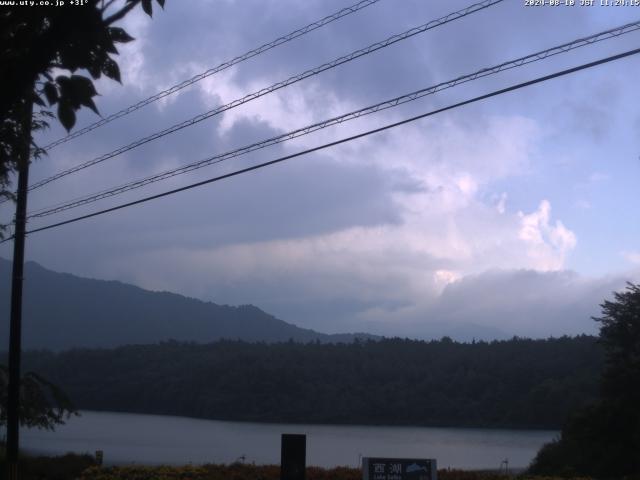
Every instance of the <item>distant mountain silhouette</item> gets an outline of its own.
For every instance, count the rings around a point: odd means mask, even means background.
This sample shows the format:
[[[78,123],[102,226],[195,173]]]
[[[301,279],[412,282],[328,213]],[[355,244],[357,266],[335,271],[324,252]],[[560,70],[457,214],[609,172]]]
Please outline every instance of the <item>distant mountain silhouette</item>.
[[[250,341],[277,342],[291,339],[298,342],[350,342],[357,338],[377,338],[367,334],[324,334],[282,321],[252,305],[235,306],[219,305],[167,292],[154,292],[120,282],[89,279],[48,270],[34,262],[26,262],[25,267],[22,348],[60,350],[78,347],[111,347],[129,344],[149,344],[171,339],[182,341],[204,343],[223,338]],[[0,338],[8,338],[11,262],[0,258]],[[4,350],[7,345],[1,345],[0,350]]]

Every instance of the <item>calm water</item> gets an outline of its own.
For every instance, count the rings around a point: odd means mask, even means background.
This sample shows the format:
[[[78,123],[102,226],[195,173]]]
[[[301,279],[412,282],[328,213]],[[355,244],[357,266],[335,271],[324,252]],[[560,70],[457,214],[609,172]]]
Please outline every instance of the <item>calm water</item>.
[[[285,433],[303,433],[307,435],[307,464],[328,467],[341,465],[358,466],[360,456],[412,457],[437,458],[439,468],[499,468],[501,461],[508,458],[510,468],[526,467],[542,444],[554,438],[558,432],[549,431],[501,430],[405,427],[263,424],[215,421],[165,416],[96,412],[86,412],[80,417],[70,419],[66,425],[58,427],[55,432],[21,430],[21,443],[27,450],[54,454],[103,450],[106,463],[124,464],[131,463],[145,464],[230,463],[245,455],[246,461],[258,464],[278,464],[280,459],[280,434]]]

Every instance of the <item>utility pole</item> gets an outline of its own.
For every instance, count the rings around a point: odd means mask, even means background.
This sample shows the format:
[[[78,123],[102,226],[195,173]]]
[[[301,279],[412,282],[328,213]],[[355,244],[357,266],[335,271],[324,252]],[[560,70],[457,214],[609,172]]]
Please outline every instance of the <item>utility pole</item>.
[[[19,428],[20,396],[20,389],[21,371],[20,367],[21,355],[22,299],[27,201],[29,164],[30,158],[32,116],[33,104],[28,95],[24,107],[24,116],[22,124],[23,143],[17,163],[18,173],[18,183],[16,203],[12,279],[9,344],[9,370],[7,416],[7,450],[8,480],[18,480]]]

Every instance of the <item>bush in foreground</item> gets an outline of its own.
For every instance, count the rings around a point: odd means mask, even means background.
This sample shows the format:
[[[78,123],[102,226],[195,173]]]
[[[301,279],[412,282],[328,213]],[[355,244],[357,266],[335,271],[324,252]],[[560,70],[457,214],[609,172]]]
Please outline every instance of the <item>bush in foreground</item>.
[[[228,465],[210,464],[198,466],[110,466],[106,467],[96,466],[94,457],[87,455],[68,454],[59,457],[26,456],[21,459],[21,480],[28,480],[280,480],[280,465],[255,465],[235,463]],[[561,480],[556,477],[534,476],[515,477],[488,471],[441,470],[437,473],[439,480],[514,480]],[[306,480],[362,480],[361,470],[357,468],[339,467],[328,469],[317,467],[307,467]],[[0,449],[0,479],[3,478],[6,466]],[[576,480],[589,480],[584,478],[572,477]]]
[[[19,461],[20,480],[74,480],[80,477],[82,473],[91,467],[96,465],[94,457],[87,455],[69,454],[57,457],[37,456],[22,456]],[[7,468],[4,452],[0,448],[0,479],[3,478]]]
[[[573,414],[563,428],[559,439],[543,447],[534,460],[529,471],[533,474],[573,475],[578,474],[604,479],[640,479],[640,381],[640,285],[629,283],[625,292],[614,293],[615,301],[605,301],[602,305],[602,317],[593,319],[601,323],[599,342],[603,344],[605,351],[605,367],[601,377],[600,398],[596,403]]]
[[[98,467],[91,467],[83,473],[79,480],[196,480],[280,480],[280,467],[276,465],[259,466],[242,464],[220,465],[209,465],[200,466],[184,466],[180,467],[160,466],[156,467],[144,466]],[[329,469],[314,467],[307,467],[306,480],[362,480],[361,470],[356,468],[340,467]],[[437,473],[439,480],[507,480],[515,478],[507,475],[491,472],[481,471],[441,470]],[[523,480],[556,480],[552,477],[517,477]]]

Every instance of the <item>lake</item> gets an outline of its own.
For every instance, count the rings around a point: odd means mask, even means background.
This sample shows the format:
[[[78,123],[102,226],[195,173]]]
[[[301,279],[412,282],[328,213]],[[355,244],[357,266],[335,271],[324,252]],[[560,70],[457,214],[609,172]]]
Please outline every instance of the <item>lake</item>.
[[[21,446],[29,451],[48,454],[79,453],[103,450],[106,464],[167,464],[232,463],[244,456],[244,461],[259,464],[278,464],[280,460],[280,434],[285,433],[302,433],[307,435],[307,465],[328,467],[339,466],[358,466],[362,456],[437,458],[439,468],[484,469],[498,469],[503,460],[508,459],[510,468],[522,468],[528,465],[541,445],[557,436],[558,432],[545,431],[412,427],[272,424],[217,421],[167,416],[83,411],[80,417],[74,417],[54,432],[21,429]]]

